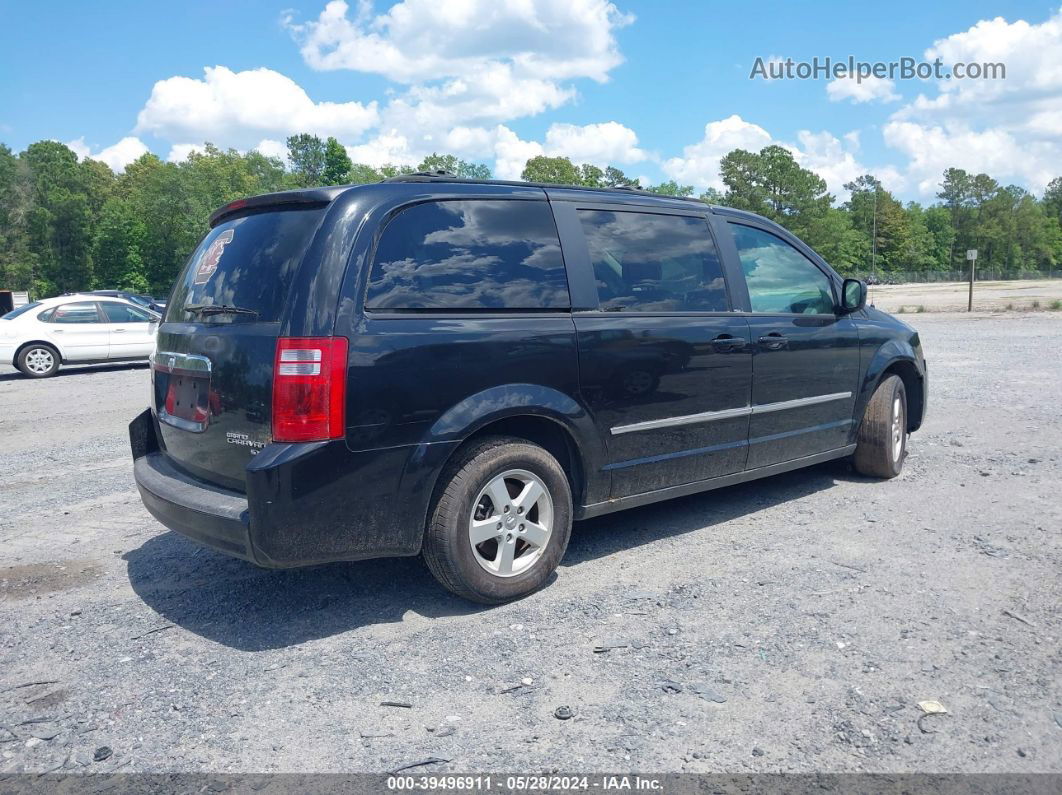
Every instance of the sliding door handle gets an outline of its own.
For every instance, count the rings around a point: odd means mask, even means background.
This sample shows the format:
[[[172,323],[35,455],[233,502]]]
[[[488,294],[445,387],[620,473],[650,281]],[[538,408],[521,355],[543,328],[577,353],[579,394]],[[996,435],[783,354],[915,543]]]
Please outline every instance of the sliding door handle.
[[[788,347],[788,338],[777,332],[772,332],[759,338],[758,343],[763,349],[770,350],[780,350]]]
[[[743,347],[747,343],[744,338],[726,334],[720,334],[710,342],[716,350],[722,352],[731,351]]]

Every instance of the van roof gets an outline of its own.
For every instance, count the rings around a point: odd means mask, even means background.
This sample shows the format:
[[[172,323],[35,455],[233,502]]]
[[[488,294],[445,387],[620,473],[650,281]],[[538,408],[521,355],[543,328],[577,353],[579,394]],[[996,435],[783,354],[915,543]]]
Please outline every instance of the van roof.
[[[243,210],[277,206],[300,207],[325,206],[347,191],[393,184],[448,184],[481,185],[520,188],[537,188],[549,191],[569,191],[592,194],[622,196],[626,199],[634,197],[654,203],[689,202],[734,216],[762,219],[759,215],[747,211],[716,205],[710,205],[697,198],[674,196],[653,193],[643,188],[627,187],[597,187],[569,185],[554,183],[509,180],[461,178],[447,173],[420,172],[392,177],[377,183],[330,186],[291,190],[258,195],[234,201],[219,208],[210,216],[209,224],[212,228],[224,217]]]

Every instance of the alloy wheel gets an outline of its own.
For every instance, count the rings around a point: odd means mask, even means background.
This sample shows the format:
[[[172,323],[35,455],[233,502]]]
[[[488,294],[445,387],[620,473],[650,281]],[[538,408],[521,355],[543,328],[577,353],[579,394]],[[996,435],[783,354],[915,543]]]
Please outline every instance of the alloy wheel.
[[[475,498],[468,530],[470,544],[477,563],[488,572],[498,577],[512,577],[527,571],[539,560],[548,544],[552,533],[554,520],[553,500],[542,479],[527,470],[514,469],[503,472],[491,479]]]
[[[25,361],[26,367],[32,372],[39,375],[47,373],[54,367],[55,363],[54,354],[49,350],[45,348],[33,348],[26,354]]]

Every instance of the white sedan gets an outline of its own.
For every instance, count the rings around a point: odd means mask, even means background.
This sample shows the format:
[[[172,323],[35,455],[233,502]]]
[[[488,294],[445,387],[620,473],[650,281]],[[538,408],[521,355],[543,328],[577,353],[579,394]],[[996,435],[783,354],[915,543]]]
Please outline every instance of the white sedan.
[[[26,304],[0,317],[0,364],[14,365],[27,376],[37,378],[52,376],[58,371],[60,364],[145,360],[154,352],[160,315],[123,299],[81,294],[72,294]]]

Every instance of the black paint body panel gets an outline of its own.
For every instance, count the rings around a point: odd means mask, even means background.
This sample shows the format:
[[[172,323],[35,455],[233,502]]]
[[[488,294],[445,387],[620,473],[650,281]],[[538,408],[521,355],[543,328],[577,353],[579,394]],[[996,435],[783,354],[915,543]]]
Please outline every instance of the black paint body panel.
[[[758,315],[751,312],[748,292],[726,219],[763,226],[800,249],[840,287],[841,280],[811,249],[772,223],[740,211],[634,192],[426,179],[283,194],[283,199],[255,198],[246,208],[221,208],[218,220],[300,202],[326,207],[276,323],[162,323],[158,349],[209,358],[214,371],[208,428],[196,434],[157,420],[161,397],[129,427],[136,475],[147,508],[166,526],[263,566],[285,566],[418,553],[432,495],[450,458],[466,439],[500,421],[535,421],[563,434],[573,453],[577,518],[743,481],[849,454],[866,403],[884,373],[902,371],[922,389],[921,402],[911,408],[908,427],[917,429],[925,412],[926,370],[918,337],[908,326],[870,307],[848,315]],[[402,209],[424,201],[475,198],[543,203],[552,208],[568,278],[571,311],[364,311],[367,269],[384,226]],[[703,216],[720,255],[732,312],[604,312],[598,307],[595,283],[575,209],[588,206]],[[277,337],[331,335],[347,337],[346,438],[325,442],[281,445],[270,440],[272,372]],[[760,412],[760,406],[843,392],[846,397],[799,408]],[[758,342],[775,332],[787,338],[780,351]],[[637,424],[699,416],[704,418],[642,429]],[[247,508],[234,519],[233,505]]]

